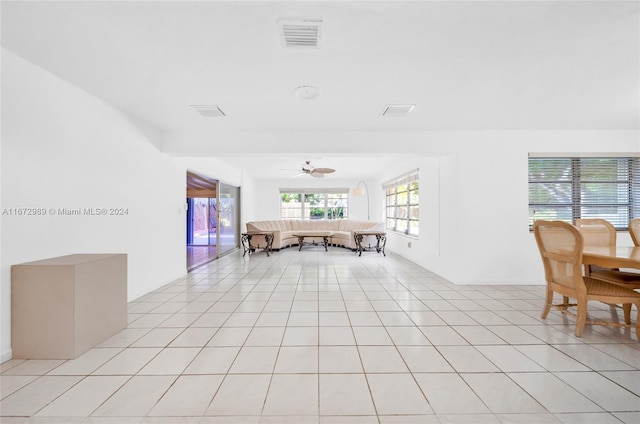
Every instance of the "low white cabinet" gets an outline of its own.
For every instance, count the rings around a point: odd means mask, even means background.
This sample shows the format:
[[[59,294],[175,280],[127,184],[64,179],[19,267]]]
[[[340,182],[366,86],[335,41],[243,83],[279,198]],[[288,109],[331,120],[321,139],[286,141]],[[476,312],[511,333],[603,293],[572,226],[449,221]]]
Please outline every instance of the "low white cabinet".
[[[125,328],[127,324],[127,254],[75,254],[11,266],[12,342],[12,351],[14,359],[73,359]]]

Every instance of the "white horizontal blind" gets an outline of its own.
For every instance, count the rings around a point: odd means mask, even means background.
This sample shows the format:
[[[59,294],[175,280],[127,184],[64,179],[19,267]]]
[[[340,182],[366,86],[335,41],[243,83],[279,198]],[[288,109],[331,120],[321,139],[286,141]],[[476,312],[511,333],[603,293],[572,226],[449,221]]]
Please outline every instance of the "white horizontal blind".
[[[386,190],[402,185],[408,184],[415,181],[419,181],[419,169],[416,169],[386,182],[382,183],[383,190]]]
[[[335,193],[348,193],[350,188],[280,188],[279,191],[281,193],[293,193],[312,194]]]
[[[529,226],[531,227],[534,221],[540,219],[571,222],[579,218],[602,218],[611,222],[617,229],[626,230],[630,219],[640,217],[640,159],[636,157],[529,157]]]

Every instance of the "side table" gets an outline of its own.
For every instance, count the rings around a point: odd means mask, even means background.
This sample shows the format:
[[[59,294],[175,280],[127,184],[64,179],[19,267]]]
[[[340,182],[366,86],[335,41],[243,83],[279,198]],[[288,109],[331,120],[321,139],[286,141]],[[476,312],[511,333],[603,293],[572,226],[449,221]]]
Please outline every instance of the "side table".
[[[262,248],[266,253],[268,257],[271,251],[272,253],[272,245],[274,237],[273,232],[247,232],[241,234],[241,242],[244,250],[243,257],[248,253],[250,254],[255,251],[256,248]],[[261,247],[259,245],[255,247],[251,246],[251,240],[253,236],[263,236],[265,240],[265,246]]]
[[[361,256],[362,252],[370,250],[375,248],[376,252],[378,253],[382,252],[386,258],[385,248],[386,244],[386,233],[377,231],[354,231],[354,239],[356,246],[356,252],[358,252],[358,256]],[[376,236],[376,245],[372,246],[364,247],[362,244],[363,238],[366,236]]]

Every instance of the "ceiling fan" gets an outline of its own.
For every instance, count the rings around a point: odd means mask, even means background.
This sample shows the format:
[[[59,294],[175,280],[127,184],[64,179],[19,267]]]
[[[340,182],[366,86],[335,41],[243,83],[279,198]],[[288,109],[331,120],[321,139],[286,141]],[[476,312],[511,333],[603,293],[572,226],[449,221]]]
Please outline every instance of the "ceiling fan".
[[[316,168],[311,165],[309,159],[301,166],[301,172],[293,177],[296,177],[304,175],[309,175],[316,178],[324,178],[325,174],[329,174],[335,172],[335,169],[329,168]]]

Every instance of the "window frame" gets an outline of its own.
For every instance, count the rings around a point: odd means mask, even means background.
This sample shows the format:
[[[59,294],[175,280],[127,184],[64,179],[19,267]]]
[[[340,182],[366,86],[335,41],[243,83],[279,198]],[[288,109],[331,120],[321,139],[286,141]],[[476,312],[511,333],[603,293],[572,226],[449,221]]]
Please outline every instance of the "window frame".
[[[279,191],[280,219],[297,220],[341,220],[348,219],[349,205],[348,193],[349,189],[345,188],[323,189],[301,188],[281,188]],[[300,217],[295,217],[283,216],[283,207],[282,194],[289,194],[298,196],[300,203]],[[324,210],[323,218],[312,219],[310,213],[311,205],[308,212],[305,207],[307,195],[320,195],[324,198],[322,204],[314,208]],[[330,218],[332,209],[334,209],[329,203],[337,197],[345,203],[342,207],[342,217],[334,218]]]
[[[385,199],[385,225],[386,229],[415,239],[419,239],[420,219],[419,211],[420,207],[419,194],[420,189],[419,178],[419,170],[416,169],[383,184]],[[399,204],[397,199],[406,192],[406,202]],[[406,216],[400,216],[404,214],[398,212],[403,208],[406,208]],[[412,212],[417,210],[416,218],[412,218]],[[417,202],[412,202],[412,192],[415,196]],[[398,225],[399,220],[403,224],[405,229]],[[412,232],[413,227],[417,229],[417,233]],[[394,225],[389,225],[392,220]],[[403,188],[407,190],[398,190]]]
[[[572,223],[581,218],[595,218],[587,209],[608,208],[619,212],[610,212],[609,216],[604,218],[612,222],[617,231],[627,231],[629,219],[640,218],[640,154],[620,154],[599,154],[591,156],[579,155],[561,155],[529,154],[528,161],[528,211],[529,228],[532,232],[532,224],[536,220],[534,215],[536,207],[552,211],[569,211],[571,216],[570,220],[557,217],[556,219]],[[625,178],[603,179],[589,179],[581,174],[586,161],[611,160],[623,161],[622,168]],[[570,185],[571,198],[563,203],[541,202],[537,199],[532,199],[533,184],[566,184]],[[569,170],[569,174],[559,179],[546,179],[532,178],[532,163],[547,161],[550,165],[548,169],[553,170],[554,161],[558,162],[556,171]],[[608,194],[618,196],[617,202],[599,202],[588,199],[586,185],[598,185],[618,187],[611,190]],[[570,161],[569,167],[559,165],[562,161]],[[627,211],[624,215],[619,210]]]

